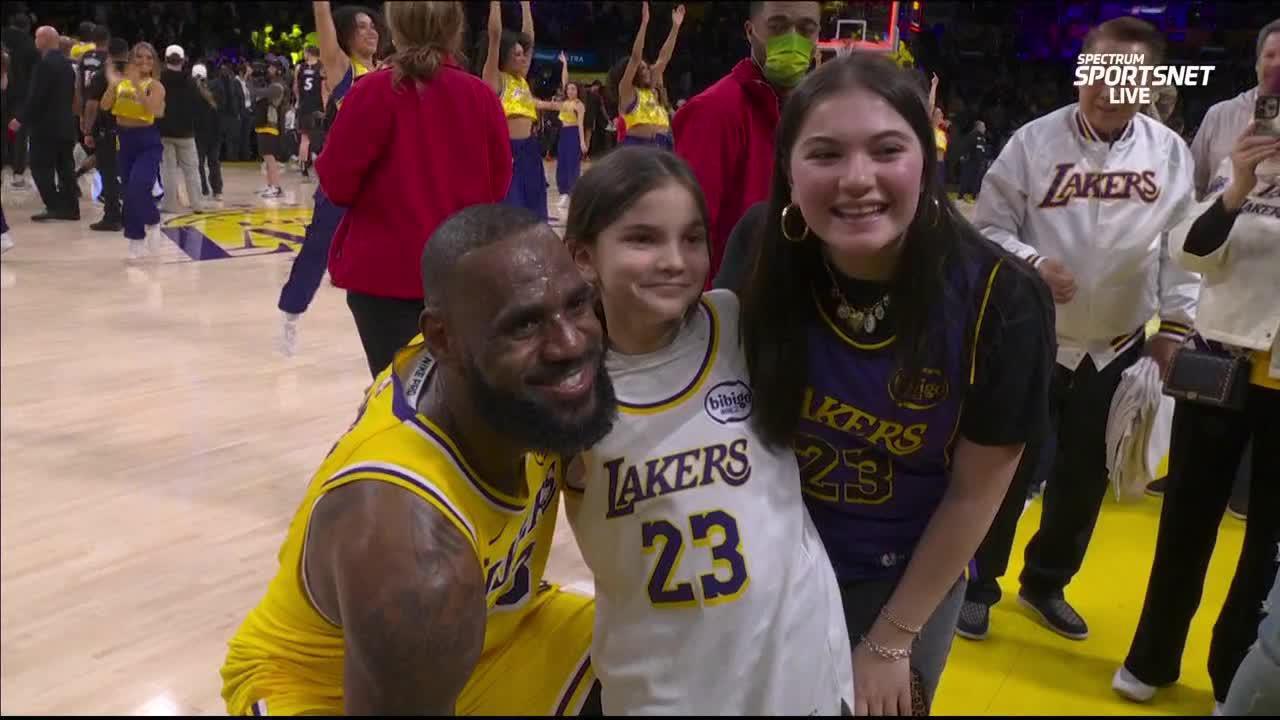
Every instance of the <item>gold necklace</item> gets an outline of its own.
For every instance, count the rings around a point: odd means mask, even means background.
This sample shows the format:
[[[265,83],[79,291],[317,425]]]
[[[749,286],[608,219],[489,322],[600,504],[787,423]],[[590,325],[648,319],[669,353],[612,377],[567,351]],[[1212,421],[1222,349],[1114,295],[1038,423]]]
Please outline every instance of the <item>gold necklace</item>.
[[[853,332],[870,334],[874,332],[879,321],[883,320],[890,301],[889,293],[884,294],[871,305],[864,308],[855,308],[845,297],[826,258],[822,259],[832,284],[831,295],[838,302],[837,315]]]

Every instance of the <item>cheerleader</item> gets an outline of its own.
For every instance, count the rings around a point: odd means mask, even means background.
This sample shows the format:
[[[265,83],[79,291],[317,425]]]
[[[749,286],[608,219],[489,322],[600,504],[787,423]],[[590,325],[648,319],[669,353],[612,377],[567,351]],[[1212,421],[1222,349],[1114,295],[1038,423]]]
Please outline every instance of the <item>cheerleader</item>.
[[[530,1],[523,0],[522,5],[522,30],[518,33],[502,30],[501,2],[491,1],[482,78],[499,95],[508,125],[513,161],[513,177],[505,200],[506,204],[528,209],[544,220],[548,219],[547,184],[539,140],[531,135],[539,110],[561,111],[561,104],[537,99],[531,92],[527,78],[534,52],[534,27]]]

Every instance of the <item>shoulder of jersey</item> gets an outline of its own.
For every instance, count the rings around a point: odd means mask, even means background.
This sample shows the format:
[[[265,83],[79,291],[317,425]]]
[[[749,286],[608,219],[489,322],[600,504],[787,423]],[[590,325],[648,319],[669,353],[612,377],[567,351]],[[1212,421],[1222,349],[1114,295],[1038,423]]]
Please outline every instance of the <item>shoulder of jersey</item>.
[[[701,297],[703,301],[711,306],[717,313],[721,322],[728,322],[731,318],[736,321],[736,317],[740,309],[740,300],[732,290],[723,288],[718,288],[704,292]]]

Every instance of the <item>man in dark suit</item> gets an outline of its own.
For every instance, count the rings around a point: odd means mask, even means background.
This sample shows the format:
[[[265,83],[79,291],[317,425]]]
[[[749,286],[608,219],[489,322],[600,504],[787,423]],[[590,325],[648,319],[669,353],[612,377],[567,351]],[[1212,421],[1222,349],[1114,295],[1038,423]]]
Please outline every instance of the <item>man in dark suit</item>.
[[[69,59],[59,50],[59,35],[52,26],[42,26],[36,31],[35,46],[43,54],[32,74],[30,89],[25,104],[10,123],[10,129],[16,131],[23,127],[28,128],[30,140],[30,162],[33,176],[46,210],[31,217],[33,221],[80,219],[74,172],[73,147],[78,138],[78,129],[73,107],[77,74]]]
[[[5,112],[3,121],[6,126],[25,100],[29,91],[31,75],[39,57],[31,36],[31,19],[23,12],[16,12],[10,17],[9,24],[0,34],[0,39],[9,52],[10,60],[8,87],[5,93]],[[25,173],[28,166],[28,149],[27,133],[25,127],[4,142],[5,161],[13,167],[12,187],[20,189],[26,187]]]

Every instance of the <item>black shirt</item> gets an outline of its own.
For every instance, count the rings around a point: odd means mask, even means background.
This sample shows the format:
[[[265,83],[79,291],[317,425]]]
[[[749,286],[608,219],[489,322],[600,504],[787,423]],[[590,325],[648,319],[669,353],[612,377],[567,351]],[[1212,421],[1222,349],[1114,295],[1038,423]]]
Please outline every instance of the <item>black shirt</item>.
[[[193,78],[186,71],[165,68],[159,78],[165,89],[165,105],[164,116],[156,120],[156,125],[160,131],[162,137],[175,138],[193,138],[196,116],[206,102],[201,96]]]
[[[18,114],[18,119],[28,130],[32,138],[54,140],[73,141],[79,137],[79,130],[73,107],[76,79],[76,72],[65,54],[57,49],[46,51],[33,70],[25,103]]]
[[[105,71],[99,70],[93,74],[92,80],[84,87],[84,99],[85,103],[92,101],[100,103],[108,85],[107,75]],[[97,135],[108,132],[115,127],[114,117],[111,112],[102,110],[100,106],[96,116],[93,132]],[[123,75],[123,63],[118,63],[117,67]]]
[[[94,97],[89,97],[88,90],[97,75],[101,74],[105,63],[108,59],[108,54],[104,51],[95,49],[84,53],[80,59],[79,68],[81,76],[81,86],[84,90],[84,100],[100,100],[101,94]]]
[[[322,87],[323,73],[318,63],[314,65],[304,65],[298,72],[298,85],[299,91],[298,106],[299,114],[306,114],[323,110],[321,93]]]
[[[997,272],[977,340],[976,378],[968,389],[960,422],[960,432],[967,440],[980,445],[1011,445],[1027,442],[1047,431],[1049,419],[1049,387],[1057,353],[1053,300],[1045,283],[1017,259],[988,242],[978,249],[1004,258],[1008,266]],[[731,232],[714,286],[733,290],[741,295],[748,280],[754,249],[767,213],[767,201],[751,206]],[[884,285],[841,277],[837,280],[847,300],[855,305],[866,305],[885,293]],[[894,333],[892,306],[877,332],[888,336]]]

